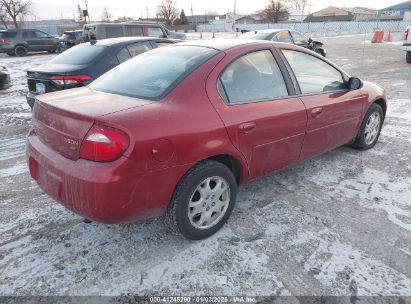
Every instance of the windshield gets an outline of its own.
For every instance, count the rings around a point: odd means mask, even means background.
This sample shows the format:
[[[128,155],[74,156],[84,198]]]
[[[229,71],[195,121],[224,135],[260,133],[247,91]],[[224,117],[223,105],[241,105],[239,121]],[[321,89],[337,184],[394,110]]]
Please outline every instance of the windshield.
[[[103,46],[93,45],[87,44],[83,44],[71,48],[66,51],[53,59],[48,63],[57,64],[82,65],[90,63],[100,55],[104,51],[105,47]]]
[[[171,46],[173,47],[160,48],[147,52],[132,59],[123,64],[101,77],[91,84],[91,88],[97,90],[115,94],[147,99],[159,99],[164,96],[190,73],[213,56],[219,52],[217,50],[203,47],[189,46]]]
[[[268,36],[272,34],[273,33],[260,32],[256,31],[252,31],[243,34],[238,37],[238,39],[247,39],[262,40],[266,40]]]

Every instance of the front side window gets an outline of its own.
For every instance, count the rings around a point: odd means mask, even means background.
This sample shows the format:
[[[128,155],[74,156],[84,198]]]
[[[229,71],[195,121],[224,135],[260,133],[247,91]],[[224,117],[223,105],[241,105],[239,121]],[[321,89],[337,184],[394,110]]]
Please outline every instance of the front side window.
[[[307,94],[320,93],[345,89],[347,88],[346,84],[340,71],[339,71],[329,64],[322,60],[312,55],[297,51],[289,50],[282,50],[282,51],[290,65],[297,79],[302,93]]]
[[[148,36],[150,37],[163,38],[165,37],[163,32],[161,28],[157,27],[149,27],[147,28],[148,32]]]
[[[301,34],[295,31],[292,31],[292,36],[295,44],[306,44],[307,42],[307,38]]]
[[[151,49],[152,48],[149,42],[137,42],[139,43],[135,43],[128,46],[128,49],[132,57],[134,57],[143,53]]]
[[[220,77],[225,92],[219,92],[222,96],[226,95],[230,104],[239,104],[260,101],[272,100],[282,97],[288,96],[287,88],[282,74],[272,54],[269,50],[264,50],[251,53],[243,56],[231,63],[225,70]]]
[[[281,31],[274,36],[272,40],[275,41],[287,43],[293,43],[293,42],[290,35],[288,31]]]
[[[36,31],[35,34],[37,38],[48,38],[49,36],[49,35],[45,33],[40,31]]]
[[[23,38],[27,39],[31,39],[36,38],[36,35],[34,31],[24,31],[23,34]]]
[[[121,65],[96,80],[89,86],[94,90],[139,98],[155,100],[163,98],[171,90],[193,71],[213,56],[219,53],[217,50],[205,47],[187,46],[174,46],[166,48],[158,48],[140,55],[128,61],[127,64]]]

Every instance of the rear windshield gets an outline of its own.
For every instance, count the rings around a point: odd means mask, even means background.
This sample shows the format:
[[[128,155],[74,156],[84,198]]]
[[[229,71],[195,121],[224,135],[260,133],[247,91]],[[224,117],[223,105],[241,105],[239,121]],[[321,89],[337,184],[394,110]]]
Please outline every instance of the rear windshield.
[[[175,46],[160,48],[147,52],[132,59],[123,64],[101,77],[91,84],[91,88],[97,90],[117,94],[146,99],[161,99],[173,88],[190,73],[213,56],[219,52],[210,48],[190,46]]]
[[[87,44],[83,44],[71,48],[56,57],[50,61],[50,63],[57,64],[81,65],[84,65],[90,63],[100,55],[104,51],[105,47],[103,46],[93,45]]]
[[[250,39],[259,40],[263,40],[267,39],[267,38],[271,33],[260,32],[256,31],[252,31],[243,34],[238,37],[240,39]]]
[[[11,31],[0,31],[0,38],[13,38],[17,36],[17,32]]]

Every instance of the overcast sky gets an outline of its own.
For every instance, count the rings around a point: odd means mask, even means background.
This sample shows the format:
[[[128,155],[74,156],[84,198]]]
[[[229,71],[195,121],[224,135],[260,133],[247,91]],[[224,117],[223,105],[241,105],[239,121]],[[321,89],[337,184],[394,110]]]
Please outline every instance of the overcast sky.
[[[115,16],[124,16],[138,18],[142,14],[146,18],[148,7],[148,15],[154,18],[156,8],[160,0],[88,0],[89,8],[92,20],[96,20],[100,19],[102,9],[105,7]],[[77,4],[84,5],[84,0],[33,0],[34,13],[37,18],[42,19],[58,19],[62,17],[67,18],[73,18],[73,14],[77,12]],[[234,0],[176,0],[179,9],[184,8],[186,15],[191,15],[191,6],[192,4],[194,14],[203,14],[207,10],[213,10],[223,14],[229,11],[233,11],[234,4]],[[350,7],[359,6],[370,7],[380,9],[401,2],[401,0],[311,0],[310,12],[315,11],[328,6],[343,6]],[[268,0],[237,0],[237,13],[251,13],[262,8],[267,4]]]

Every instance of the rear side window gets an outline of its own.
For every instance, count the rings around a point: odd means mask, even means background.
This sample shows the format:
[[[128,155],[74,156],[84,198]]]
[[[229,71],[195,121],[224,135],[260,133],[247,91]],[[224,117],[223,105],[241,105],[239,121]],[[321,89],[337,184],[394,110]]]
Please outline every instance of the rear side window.
[[[143,32],[143,28],[141,27],[127,27],[127,35],[131,37],[139,37],[144,36]]]
[[[106,38],[115,38],[124,36],[123,30],[122,26],[108,26],[105,28],[106,34]]]
[[[101,77],[91,84],[91,88],[100,91],[140,98],[156,100],[161,99],[181,81],[193,71],[213,56],[220,52],[216,50],[204,47],[186,46],[177,46],[166,48],[160,48],[147,52],[128,61],[127,64],[123,64]]]
[[[11,31],[0,31],[0,38],[15,38],[17,36],[17,32]]]
[[[137,42],[139,43],[135,43],[128,46],[128,49],[132,57],[134,57],[143,53],[151,49],[152,48],[149,42]]]
[[[288,91],[282,74],[272,54],[269,50],[264,50],[251,53],[243,56],[231,63],[222,74],[220,78],[225,92],[221,92],[221,86],[219,89],[221,97],[226,95],[230,104],[238,104],[276,99],[282,97],[288,96]]]
[[[90,63],[95,60],[98,56],[104,52],[105,48],[104,46],[85,44],[81,44],[71,48],[56,57],[50,61],[50,63],[59,64],[80,65],[84,65]]]
[[[127,48],[124,48],[120,50],[117,54],[117,56],[116,56],[120,64],[121,63],[122,63],[130,59],[131,57],[129,51],[128,52]]]
[[[287,50],[282,50],[282,51],[290,65],[296,77],[303,94],[311,94],[346,89],[347,87],[340,71],[324,61],[316,57],[309,54],[297,51]]]

